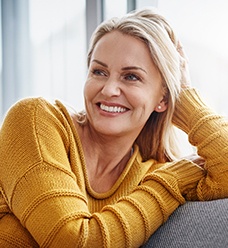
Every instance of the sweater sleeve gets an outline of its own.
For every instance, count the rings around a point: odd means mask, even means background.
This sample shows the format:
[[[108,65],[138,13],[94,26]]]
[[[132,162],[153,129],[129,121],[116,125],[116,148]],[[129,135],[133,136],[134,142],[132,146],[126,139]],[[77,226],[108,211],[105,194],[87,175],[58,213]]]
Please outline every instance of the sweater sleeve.
[[[186,199],[197,198],[200,200],[209,200],[228,197],[228,123],[226,119],[213,112],[203,101],[195,89],[188,89],[183,91],[177,103],[173,121],[175,125],[187,133],[191,144],[197,148],[198,154],[204,158],[206,162],[204,167],[205,171],[196,188],[194,188],[186,195]],[[176,172],[176,167],[171,169]]]
[[[2,126],[0,134],[0,177],[1,191],[7,204],[12,212],[41,247],[94,247],[94,243],[98,247],[139,247],[173,212],[184,200],[176,184],[166,187],[156,178],[150,178],[137,187],[132,193],[120,199],[115,204],[106,206],[98,213],[89,213],[85,191],[83,184],[77,176],[77,168],[72,169],[68,157],[72,156],[70,147],[73,141],[66,121],[52,105],[45,103],[43,99],[28,100],[17,103],[9,112]]]

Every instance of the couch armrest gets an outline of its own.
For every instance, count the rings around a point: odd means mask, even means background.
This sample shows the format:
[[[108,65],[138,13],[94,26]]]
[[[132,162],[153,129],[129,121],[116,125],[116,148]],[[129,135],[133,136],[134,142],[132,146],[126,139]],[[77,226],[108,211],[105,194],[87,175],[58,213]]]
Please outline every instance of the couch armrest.
[[[228,247],[228,198],[226,199],[216,200],[204,202],[188,202],[182,206],[177,209],[170,217],[167,222],[160,227],[150,238],[148,241],[142,248],[151,248],[149,247],[158,248],[197,248],[201,247],[212,248],[221,248]]]

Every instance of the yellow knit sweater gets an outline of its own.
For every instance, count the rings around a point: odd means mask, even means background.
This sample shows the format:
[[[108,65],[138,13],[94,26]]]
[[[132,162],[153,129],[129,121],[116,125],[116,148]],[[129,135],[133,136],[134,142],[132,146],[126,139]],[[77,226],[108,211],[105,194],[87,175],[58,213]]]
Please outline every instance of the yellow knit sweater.
[[[228,197],[228,123],[221,117],[213,113],[202,101],[194,89],[190,89],[183,92],[177,105],[173,121],[181,129],[188,133],[190,142],[198,148],[198,153],[206,159],[206,170],[187,160],[182,160],[170,163],[160,164],[153,160],[142,162],[140,154],[136,146],[134,153],[122,174],[110,191],[100,194],[93,191],[89,185],[83,153],[79,137],[68,112],[60,102],[53,105],[41,98],[25,99],[15,104],[8,113],[1,128],[0,137],[0,247],[58,247],[62,248],[73,247],[140,247],[149,237],[173,212],[178,206],[188,200],[207,200]]]

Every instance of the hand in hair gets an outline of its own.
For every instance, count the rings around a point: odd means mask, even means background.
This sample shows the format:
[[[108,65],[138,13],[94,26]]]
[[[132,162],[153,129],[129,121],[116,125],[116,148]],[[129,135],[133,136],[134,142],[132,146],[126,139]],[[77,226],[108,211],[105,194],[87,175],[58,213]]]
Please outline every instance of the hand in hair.
[[[191,80],[190,76],[188,63],[188,59],[185,52],[183,47],[180,41],[178,41],[177,50],[180,56],[180,61],[181,77],[181,85],[183,89],[187,88],[191,86]]]

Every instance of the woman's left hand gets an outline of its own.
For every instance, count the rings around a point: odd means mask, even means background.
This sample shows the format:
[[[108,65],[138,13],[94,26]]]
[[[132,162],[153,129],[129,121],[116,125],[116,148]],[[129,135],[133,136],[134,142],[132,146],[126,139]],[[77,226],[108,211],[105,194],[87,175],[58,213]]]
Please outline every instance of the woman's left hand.
[[[181,85],[182,89],[183,89],[187,88],[191,86],[191,82],[189,70],[188,58],[187,57],[183,47],[180,41],[179,41],[177,46],[177,50],[180,56],[180,62],[181,78]]]

